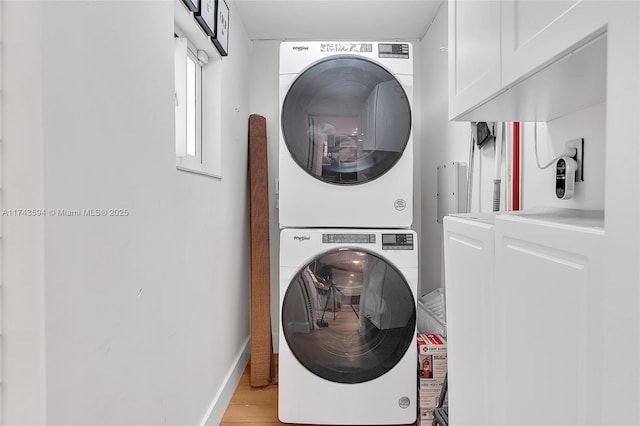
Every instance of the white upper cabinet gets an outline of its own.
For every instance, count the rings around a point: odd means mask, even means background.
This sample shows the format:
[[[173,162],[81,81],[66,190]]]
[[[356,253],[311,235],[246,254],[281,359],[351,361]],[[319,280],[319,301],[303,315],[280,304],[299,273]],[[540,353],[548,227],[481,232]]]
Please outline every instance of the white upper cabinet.
[[[496,0],[486,1],[452,0],[448,2],[449,44],[448,52],[449,64],[449,117],[457,116],[471,106],[476,105],[489,97],[500,89],[500,2]]]
[[[606,29],[612,2],[588,0],[449,0],[449,119],[465,121],[547,121],[606,100]]]
[[[599,2],[580,0],[563,0],[543,1],[521,0],[503,0],[502,5],[502,87],[508,86],[564,56],[605,31],[606,17]]]

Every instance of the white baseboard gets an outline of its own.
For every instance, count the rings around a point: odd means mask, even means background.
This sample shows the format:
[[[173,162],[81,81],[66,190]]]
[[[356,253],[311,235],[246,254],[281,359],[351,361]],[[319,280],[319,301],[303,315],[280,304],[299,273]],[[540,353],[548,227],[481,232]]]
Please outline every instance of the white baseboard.
[[[200,423],[200,426],[215,426],[219,425],[242,375],[248,363],[250,355],[250,335],[245,341],[233,363],[231,368],[225,377],[222,384],[217,393],[214,397],[204,417]]]

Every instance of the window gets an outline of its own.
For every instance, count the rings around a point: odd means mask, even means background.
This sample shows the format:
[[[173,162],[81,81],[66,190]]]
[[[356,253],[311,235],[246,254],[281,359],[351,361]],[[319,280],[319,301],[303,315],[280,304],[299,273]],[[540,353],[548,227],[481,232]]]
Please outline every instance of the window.
[[[175,97],[175,143],[176,165],[177,170],[203,174],[221,179],[221,121],[220,117],[221,67],[220,56],[214,46],[179,0],[176,6],[174,37]]]
[[[190,48],[187,38],[175,37],[175,93],[176,163],[178,167],[196,171],[202,171],[202,69],[204,64]],[[200,53],[203,59],[206,54]]]

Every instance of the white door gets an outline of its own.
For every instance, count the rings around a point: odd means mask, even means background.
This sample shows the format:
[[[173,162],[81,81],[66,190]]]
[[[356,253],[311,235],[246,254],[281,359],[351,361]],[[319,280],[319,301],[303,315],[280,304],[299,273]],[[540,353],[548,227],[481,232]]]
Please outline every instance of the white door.
[[[499,92],[501,87],[500,66],[500,1],[496,0],[483,1],[467,0],[452,0],[448,2],[449,44],[448,50],[449,60],[449,118],[452,119],[471,109]]]
[[[502,87],[507,86],[537,71],[564,56],[587,41],[605,32],[607,20],[607,1],[563,0],[535,1],[531,0],[503,0],[502,8]]]
[[[283,299],[281,315],[282,327],[287,346],[300,364],[315,375],[332,382],[349,384],[366,382],[377,378],[389,371],[402,359],[414,341],[416,316],[415,301],[410,288],[400,271],[381,257],[362,249],[339,249],[323,253],[301,268],[292,278]]]
[[[401,157],[408,143],[411,130],[411,111],[408,98],[402,86],[391,73],[381,66],[364,58],[344,55],[323,60],[308,68],[292,83],[283,102],[281,122],[284,141],[294,161],[307,173],[318,180],[332,184],[345,185],[359,184],[374,180],[390,170]]]
[[[471,425],[496,425],[495,415],[501,404],[492,397],[492,389],[495,355],[490,352],[493,335],[493,304],[495,297],[494,272],[494,233],[491,215],[487,215],[485,220],[477,220],[474,214],[466,217],[445,216],[444,222],[445,285],[447,325],[448,375],[449,386],[448,393],[450,424]]]
[[[490,396],[500,402],[499,425],[572,425],[603,424],[598,420],[606,408],[601,405],[603,387],[603,299],[605,288],[603,261],[604,232],[601,227],[579,226],[579,221],[565,218],[542,223],[538,217],[497,216],[495,228],[496,283],[494,307],[497,325],[494,335],[498,369],[494,379],[496,386]]]

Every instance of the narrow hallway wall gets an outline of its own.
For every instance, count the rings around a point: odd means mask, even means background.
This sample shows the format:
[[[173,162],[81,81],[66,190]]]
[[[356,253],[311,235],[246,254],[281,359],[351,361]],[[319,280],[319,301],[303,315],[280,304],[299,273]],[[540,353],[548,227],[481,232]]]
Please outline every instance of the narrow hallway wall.
[[[230,55],[222,60],[222,108],[223,179],[177,171],[175,167],[173,47],[173,2],[46,2],[9,2],[4,5],[3,24],[3,97],[3,106],[13,112],[6,120],[6,161],[13,165],[2,172],[7,208],[42,208],[55,212],[99,209],[127,211],[119,216],[58,215],[2,218],[8,237],[3,257],[17,267],[3,271],[6,334],[4,338],[3,422],[11,424],[197,424],[207,420],[215,424],[217,412],[225,409],[224,389],[235,364],[246,360],[249,338],[249,252],[247,170],[248,69],[249,43],[240,20],[232,21]],[[20,241],[24,238],[37,244],[26,248]],[[31,178],[25,178],[24,170],[32,170]]]
[[[447,38],[447,5],[444,1],[434,21],[422,41],[417,46],[421,56],[421,114],[419,118],[421,127],[421,138],[415,143],[420,145],[421,187],[420,198],[422,211],[421,220],[421,252],[420,256],[421,294],[425,294],[441,286],[442,225],[437,223],[437,167],[450,161],[467,162],[469,133],[467,123],[448,122],[448,75]]]

